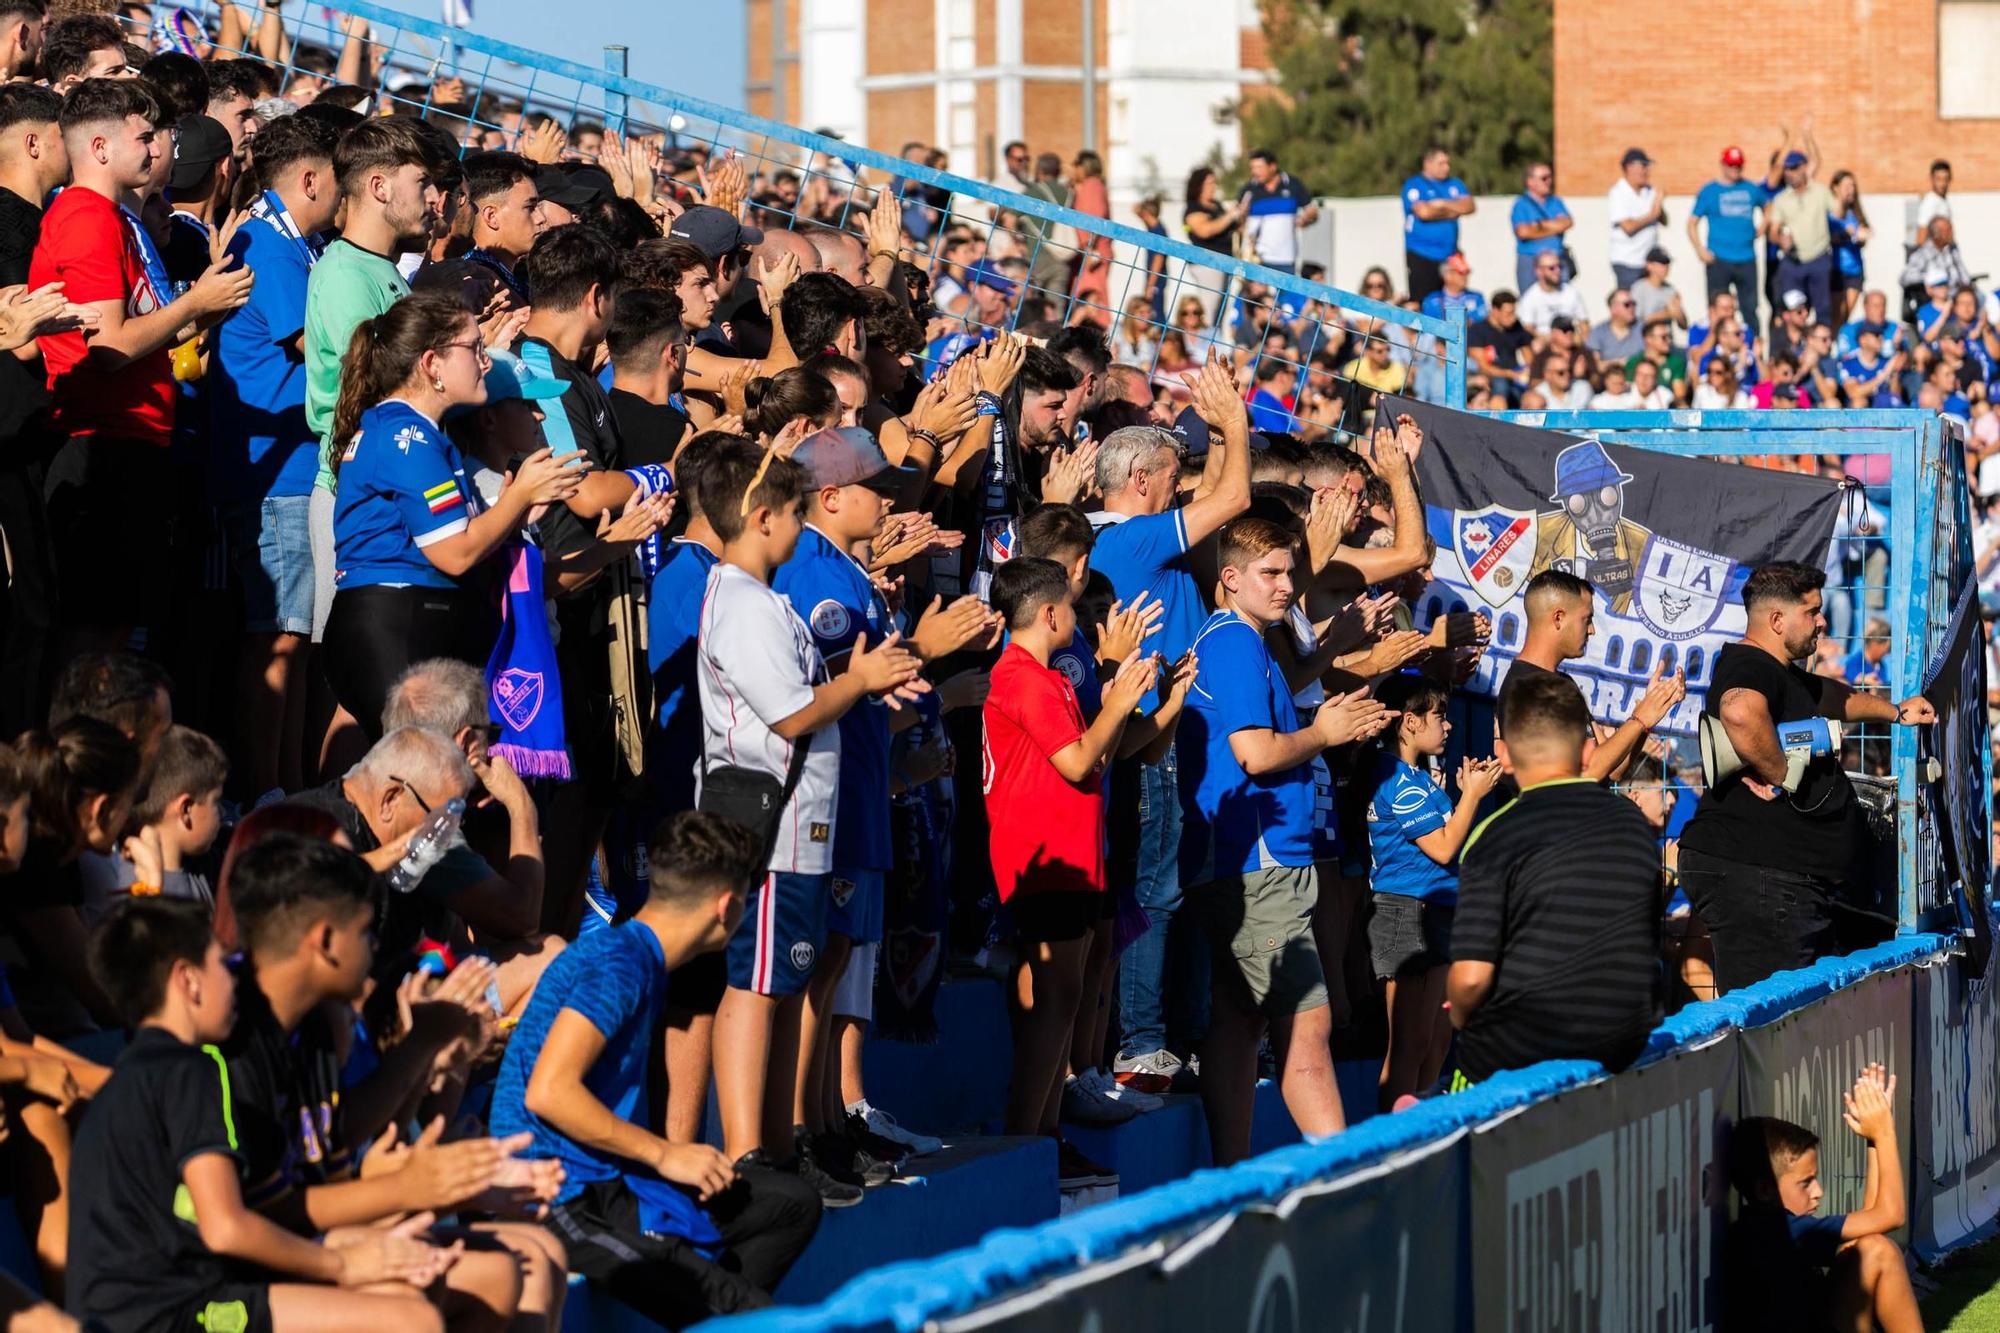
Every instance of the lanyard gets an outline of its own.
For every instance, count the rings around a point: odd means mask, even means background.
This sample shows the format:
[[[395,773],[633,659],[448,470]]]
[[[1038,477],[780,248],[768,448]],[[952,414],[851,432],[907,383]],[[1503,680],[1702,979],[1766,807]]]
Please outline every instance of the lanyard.
[[[263,191],[254,213],[294,245],[310,270],[321,255],[323,247],[304,237],[288,210],[274,190]]]
[[[164,309],[173,300],[173,288],[163,259],[140,218],[121,204],[116,205],[134,245],[154,302],[154,309]]]

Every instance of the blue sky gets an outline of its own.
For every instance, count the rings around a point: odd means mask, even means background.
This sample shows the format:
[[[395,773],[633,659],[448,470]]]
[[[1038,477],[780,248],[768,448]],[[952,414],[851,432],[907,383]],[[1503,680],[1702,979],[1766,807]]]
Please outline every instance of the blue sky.
[[[745,61],[744,7],[740,0],[472,0],[475,32],[599,68],[605,42],[622,43],[630,48],[630,73],[635,78],[732,107],[742,108]],[[438,0],[377,0],[383,5],[434,20],[439,17]]]

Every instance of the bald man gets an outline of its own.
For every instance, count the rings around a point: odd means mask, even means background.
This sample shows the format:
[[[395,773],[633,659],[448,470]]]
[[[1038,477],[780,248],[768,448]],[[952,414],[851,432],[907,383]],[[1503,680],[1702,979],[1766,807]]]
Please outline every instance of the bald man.
[[[849,233],[828,228],[816,228],[807,233],[810,242],[817,254],[822,271],[836,274],[857,287],[869,284],[865,247],[860,238]]]
[[[770,354],[771,326],[768,311],[763,308],[763,291],[758,279],[767,266],[787,255],[797,261],[801,275],[822,271],[819,253],[804,235],[796,231],[773,228],[765,231],[760,242],[754,247],[743,279],[719,301],[712,320],[725,329],[729,355],[760,359]]]
[[[1589,640],[1596,632],[1594,613],[1596,589],[1587,579],[1551,568],[1531,578],[1524,591],[1523,602],[1528,624],[1526,640],[1507,677],[1510,685],[1517,676],[1561,675],[1561,664],[1585,655]],[[1594,720],[1590,722],[1598,744],[1584,763],[1584,776],[1595,781],[1614,781],[1623,776],[1637,756],[1645,739],[1685,696],[1685,677],[1680,670],[1666,677],[1657,661],[1645,691],[1624,722],[1614,729]],[[1505,753],[1499,738],[1505,723],[1496,707],[1495,733],[1496,753]]]

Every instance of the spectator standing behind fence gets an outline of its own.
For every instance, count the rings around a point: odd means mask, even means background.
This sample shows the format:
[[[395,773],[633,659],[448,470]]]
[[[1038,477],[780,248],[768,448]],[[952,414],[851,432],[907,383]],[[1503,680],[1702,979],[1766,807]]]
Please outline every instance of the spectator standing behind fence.
[[[1839,951],[1829,904],[1857,863],[1850,830],[1854,794],[1836,753],[1815,755],[1794,778],[1776,726],[1821,717],[1852,723],[1928,724],[1937,715],[1921,695],[1896,704],[1793,665],[1814,656],[1827,623],[1822,612],[1823,570],[1794,562],[1776,562],[1756,569],[1741,593],[1749,620],[1744,639],[1717,653],[1703,709],[1744,762],[1741,771],[1710,784],[1681,838],[1681,883],[1714,939],[1716,986],[1724,993]]]
[[[1630,289],[1643,278],[1646,254],[1659,244],[1660,229],[1666,219],[1664,194],[1649,182],[1652,160],[1642,148],[1628,148],[1621,159],[1621,176],[1608,191],[1609,242],[1607,251],[1616,284]]]
[[[1463,182],[1450,174],[1451,160],[1448,151],[1438,146],[1426,150],[1419,173],[1407,180],[1402,188],[1408,297],[1419,302],[1444,285],[1440,265],[1459,248],[1459,220],[1475,211],[1476,202]]]
[[[1780,168],[1785,188],[1776,190],[1766,211],[1766,233],[1779,252],[1777,291],[1804,290],[1811,309],[1830,319],[1837,308],[1832,301],[1833,246],[1830,217],[1841,210],[1830,189],[1814,179],[1820,164],[1820,151],[1808,125],[1796,139],[1788,135]]]
[[[1917,248],[1928,237],[1931,221],[1940,217],[1952,221],[1952,207],[1948,197],[1953,177],[1951,164],[1943,159],[1936,159],[1930,165],[1928,176],[1930,188],[1920,201],[1910,237],[1907,243],[1909,248]]]
[[[1712,306],[1718,293],[1730,290],[1751,324],[1756,324],[1759,305],[1756,251],[1758,234],[1757,211],[1768,206],[1771,197],[1763,182],[1744,178],[1745,153],[1733,144],[1722,151],[1719,177],[1700,189],[1687,222],[1687,233],[1705,270],[1707,297]],[[1707,223],[1705,244],[1702,224]]]
[[[1596,743],[1581,692],[1558,672],[1517,673],[1509,676],[1501,701],[1504,768],[1519,783],[1520,795],[1474,829],[1461,852],[1447,989],[1452,1025],[1459,1030],[1453,1090],[1547,1059],[1586,1059],[1620,1070],[1639,1055],[1662,1009],[1658,961],[1662,894],[1661,859],[1653,828],[1636,806],[1583,773]]]
[[[1286,273],[1296,272],[1299,255],[1298,231],[1315,223],[1320,212],[1305,184],[1280,168],[1274,153],[1267,148],[1254,149],[1249,157],[1249,179],[1239,197],[1237,212],[1244,217],[1244,237],[1257,263]]]
[[[1564,262],[1563,281],[1572,281],[1576,277],[1564,237],[1575,223],[1564,201],[1553,193],[1553,168],[1547,162],[1537,162],[1530,166],[1524,176],[1524,190],[1515,198],[1510,218],[1516,241],[1517,267],[1517,287],[1524,290],[1533,284],[1536,258],[1543,253],[1556,253]]]

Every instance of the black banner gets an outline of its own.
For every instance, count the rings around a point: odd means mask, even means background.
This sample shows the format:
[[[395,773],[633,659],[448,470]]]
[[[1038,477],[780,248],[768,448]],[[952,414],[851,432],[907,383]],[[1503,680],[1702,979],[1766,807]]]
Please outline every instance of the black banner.
[[[1996,1003],[1995,978],[1978,970],[1966,956],[1952,956],[1919,968],[1913,976],[1914,1020],[1912,1036],[1911,1121],[1913,1148],[1908,1162],[1912,1196],[1910,1230],[1912,1249],[1928,1261],[1980,1235],[1992,1224],[2000,1194],[2000,1078],[2000,1003]]]
[[[1423,427],[1426,439],[1417,467],[1430,533],[1438,545],[1432,584],[1416,614],[1420,626],[1447,610],[1485,610],[1494,622],[1493,639],[1470,689],[1494,695],[1526,636],[1520,598],[1528,579],[1547,568],[1564,569],[1598,587],[1597,632],[1584,656],[1564,668],[1583,688],[1599,721],[1623,721],[1657,663],[1687,672],[1688,697],[1663,726],[1668,732],[1693,733],[1715,653],[1744,632],[1741,584],[1757,565],[1780,559],[1824,564],[1843,492],[1834,481],[1616,445],[1398,398],[1382,399],[1382,418],[1408,413]]]
[[[1942,855],[1946,884],[1957,884],[1960,924],[1974,933],[1968,942],[1975,974],[1983,973],[1992,946],[1987,907],[1991,852],[1984,815],[1989,795],[1984,778],[1984,752],[1988,743],[1984,641],[1974,582],[1966,581],[1941,648],[1926,668],[1922,693],[1938,712],[1938,722],[1919,731],[1923,757],[1934,762],[1927,785],[1928,806]]]

